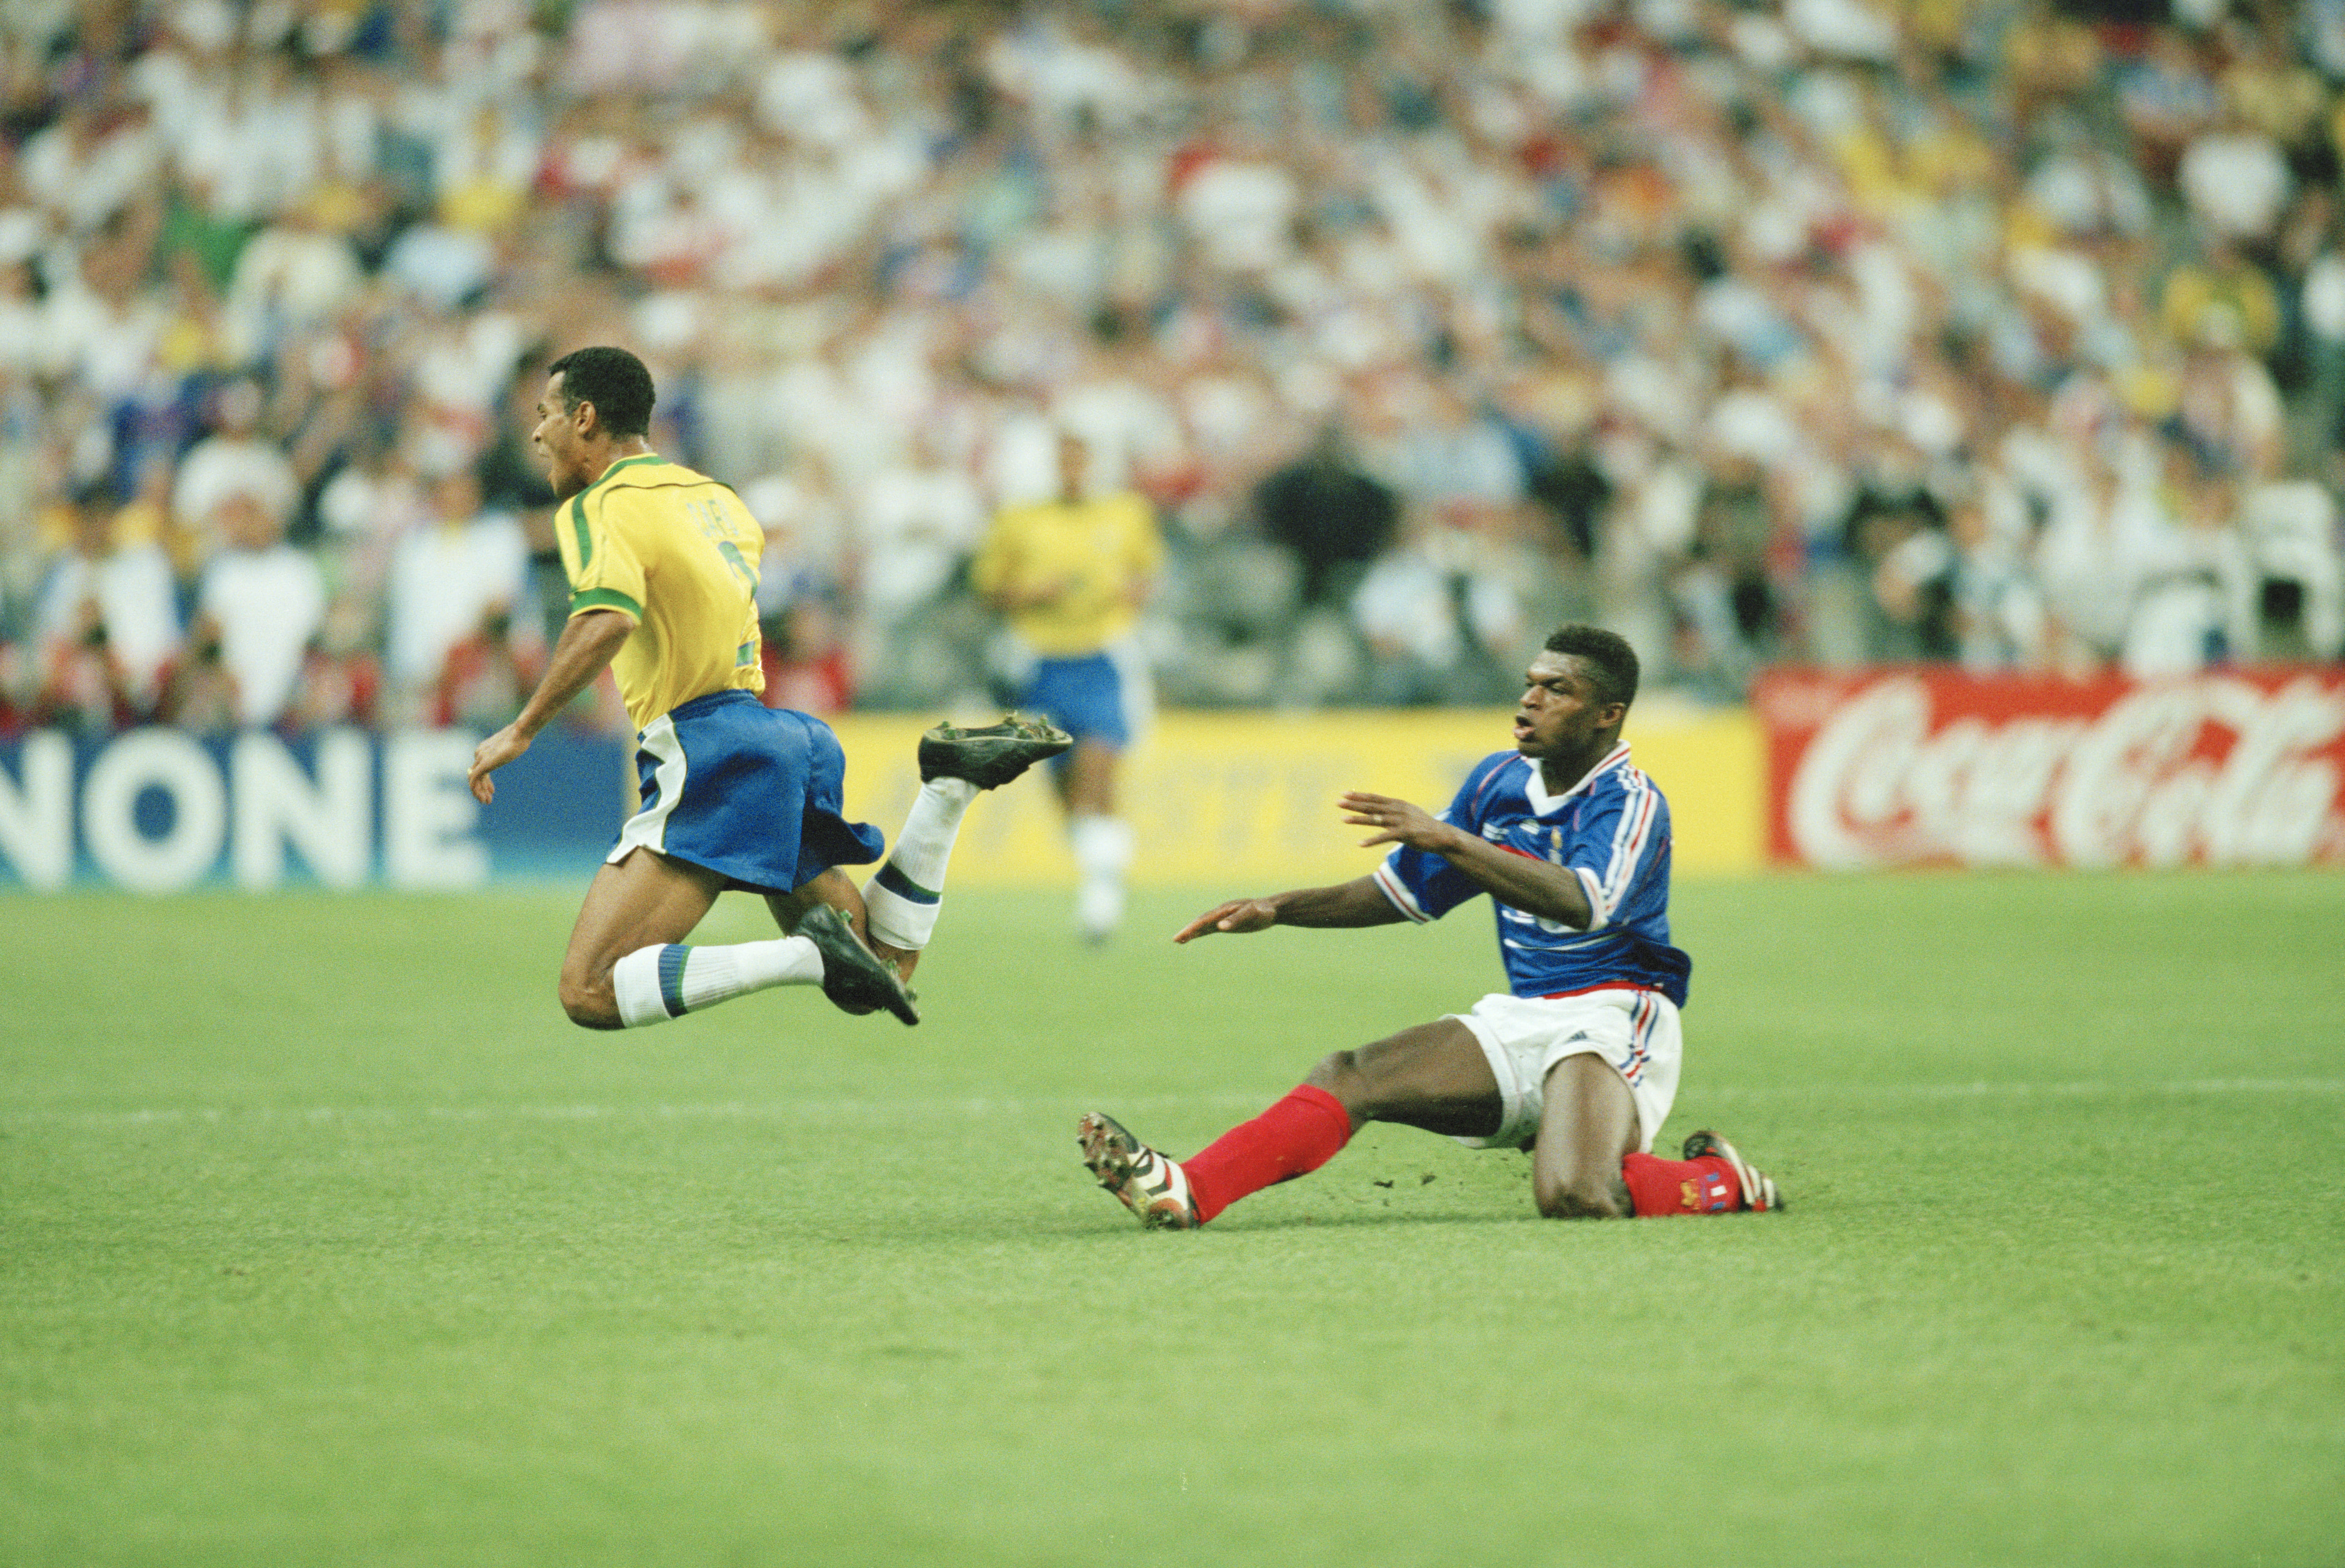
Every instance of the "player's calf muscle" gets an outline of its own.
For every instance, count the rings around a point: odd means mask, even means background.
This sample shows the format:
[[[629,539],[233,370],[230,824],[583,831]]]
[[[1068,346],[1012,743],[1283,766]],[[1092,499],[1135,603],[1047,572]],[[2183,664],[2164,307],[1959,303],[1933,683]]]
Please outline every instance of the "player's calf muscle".
[[[1414,1064],[1409,1053],[1395,1053],[1387,1042],[1364,1048],[1337,1051],[1324,1058],[1306,1077],[1305,1082],[1332,1095],[1349,1113],[1355,1128],[1369,1122],[1394,1121],[1415,1125],[1426,1116],[1437,1116],[1448,1108],[1428,1093],[1409,1068]]]

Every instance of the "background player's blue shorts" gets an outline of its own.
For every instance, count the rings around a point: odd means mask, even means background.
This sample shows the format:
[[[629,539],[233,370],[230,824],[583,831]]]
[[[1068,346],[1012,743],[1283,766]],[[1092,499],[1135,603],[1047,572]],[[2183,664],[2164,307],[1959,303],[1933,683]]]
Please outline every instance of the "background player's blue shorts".
[[[1107,652],[1077,657],[1044,657],[1037,660],[1019,703],[1022,710],[1047,718],[1079,742],[1090,739],[1121,749],[1131,744],[1132,728],[1126,674]]]
[[[718,872],[738,890],[788,893],[834,866],[868,864],[879,859],[885,843],[879,829],[843,819],[844,755],[832,730],[819,719],[797,710],[767,708],[747,690],[726,690],[694,698],[654,720],[637,737],[641,809],[624,825],[607,860],[615,863],[636,847],[646,848]]]

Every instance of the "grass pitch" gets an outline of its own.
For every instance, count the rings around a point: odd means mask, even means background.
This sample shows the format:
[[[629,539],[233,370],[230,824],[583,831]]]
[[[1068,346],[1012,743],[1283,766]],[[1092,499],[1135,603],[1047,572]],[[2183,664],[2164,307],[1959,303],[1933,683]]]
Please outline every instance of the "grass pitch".
[[[1217,893],[1143,896],[1127,941],[1097,953],[1072,943],[1059,895],[956,894],[920,980],[929,1023],[843,1019],[806,991],[756,996],[652,1033],[594,1036],[561,1021],[552,986],[574,895],[8,900],[0,986],[0,1563],[36,1563],[1417,1564],[2339,1564],[2345,1535],[2345,877],[2177,875],[1775,880],[1680,886],[1675,923],[1697,962],[1685,1087],[1664,1143],[1715,1125],[1782,1180],[1793,1206],[1782,1216],[1593,1226],[1535,1220],[1524,1159],[1375,1128],[1316,1176],[1259,1195],[1199,1235],[1142,1234],[1080,1167],[1072,1123],[1096,1106],[1182,1155],[1284,1091],[1321,1054],[1464,1005],[1498,980],[1479,905],[1434,928],[1162,942]],[[761,935],[757,907],[728,899],[703,939]]]

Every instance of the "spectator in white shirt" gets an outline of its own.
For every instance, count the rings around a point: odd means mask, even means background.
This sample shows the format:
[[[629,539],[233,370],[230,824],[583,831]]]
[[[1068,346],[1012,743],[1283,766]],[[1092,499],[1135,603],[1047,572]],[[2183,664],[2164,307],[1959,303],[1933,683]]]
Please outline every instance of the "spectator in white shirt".
[[[971,554],[985,534],[987,514],[982,495],[969,474],[941,461],[930,440],[916,434],[911,453],[879,472],[861,489],[858,509],[863,559],[859,585],[861,609],[882,633],[928,606],[948,585],[956,567]]]
[[[214,665],[232,684],[234,721],[243,728],[264,728],[279,723],[293,702],[309,646],[322,626],[327,601],[322,575],[312,556],[284,543],[282,523],[247,491],[236,491],[221,503],[218,513],[224,543],[202,573],[189,644],[198,661]]]
[[[2184,152],[2177,178],[2195,217],[2219,240],[2255,244],[2269,241],[2295,185],[2285,155],[2269,135],[2237,117],[2229,124],[2194,138]]]
[[[395,715],[411,718],[425,710],[426,697],[443,683],[452,650],[478,636],[502,643],[515,626],[524,633],[536,622],[513,614],[524,596],[529,551],[522,524],[508,513],[482,511],[479,484],[470,470],[461,469],[432,480],[429,490],[433,521],[405,533],[395,547],[389,575],[386,665]]]
[[[172,510],[178,527],[195,541],[198,558],[208,556],[226,540],[225,511],[239,500],[249,502],[282,534],[299,490],[292,466],[279,446],[258,433],[264,396],[257,382],[241,379],[222,389],[217,402],[213,433],[195,444],[181,464],[172,495]]]
[[[226,302],[238,345],[252,354],[278,342],[289,333],[326,321],[348,306],[361,291],[366,280],[353,247],[346,238],[321,226],[311,205],[296,202],[249,242],[239,253]]]
[[[106,713],[134,722],[154,717],[168,668],[178,647],[180,632],[170,561],[158,542],[117,545],[115,508],[101,495],[86,495],[76,504],[73,543],[52,565],[34,617],[43,670],[44,708]]]

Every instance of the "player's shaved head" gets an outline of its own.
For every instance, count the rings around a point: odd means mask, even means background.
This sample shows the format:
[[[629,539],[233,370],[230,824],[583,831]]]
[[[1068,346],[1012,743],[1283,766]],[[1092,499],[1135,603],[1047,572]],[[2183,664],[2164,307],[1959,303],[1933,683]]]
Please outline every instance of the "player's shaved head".
[[[651,375],[640,359],[624,349],[606,345],[577,349],[554,361],[547,369],[548,377],[561,376],[564,408],[574,411],[583,403],[593,404],[604,433],[614,437],[646,435],[655,394]]]
[[[1579,658],[1586,668],[1599,704],[1629,706],[1634,701],[1641,675],[1638,656],[1625,639],[1609,630],[1579,624],[1567,624],[1551,634],[1543,645],[1547,651]]]

